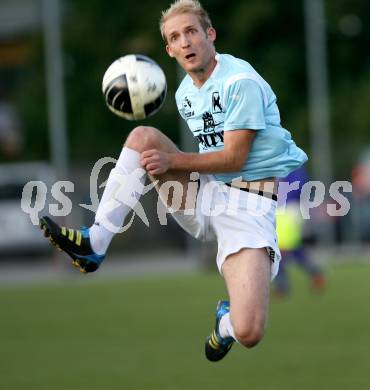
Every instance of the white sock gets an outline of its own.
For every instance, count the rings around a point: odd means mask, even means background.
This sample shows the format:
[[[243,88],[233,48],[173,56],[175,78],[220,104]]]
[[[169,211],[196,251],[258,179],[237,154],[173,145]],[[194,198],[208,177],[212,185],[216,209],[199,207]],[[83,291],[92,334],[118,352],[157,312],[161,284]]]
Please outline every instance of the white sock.
[[[230,313],[226,313],[228,314],[223,315],[219,323],[219,328],[218,330],[221,337],[224,338],[232,337],[233,339],[237,341],[235,335],[234,331],[230,318]]]
[[[105,254],[110,243],[114,235],[119,232],[126,217],[138,202],[144,190],[146,177],[146,171],[141,167],[140,160],[140,153],[124,146],[115,166],[111,171],[106,184],[103,195],[97,210],[94,223],[90,229],[90,240],[91,246],[95,253],[100,254]]]

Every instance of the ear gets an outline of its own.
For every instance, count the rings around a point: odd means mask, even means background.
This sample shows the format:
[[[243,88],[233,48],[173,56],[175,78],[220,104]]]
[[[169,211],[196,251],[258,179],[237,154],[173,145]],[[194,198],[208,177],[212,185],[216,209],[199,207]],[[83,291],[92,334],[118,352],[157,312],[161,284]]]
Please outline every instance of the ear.
[[[166,48],[166,51],[168,55],[172,58],[174,57],[173,53],[171,49],[168,44],[167,44],[165,48]]]
[[[209,27],[207,30],[207,37],[212,41],[210,42],[214,42],[216,39],[216,31],[213,27]]]

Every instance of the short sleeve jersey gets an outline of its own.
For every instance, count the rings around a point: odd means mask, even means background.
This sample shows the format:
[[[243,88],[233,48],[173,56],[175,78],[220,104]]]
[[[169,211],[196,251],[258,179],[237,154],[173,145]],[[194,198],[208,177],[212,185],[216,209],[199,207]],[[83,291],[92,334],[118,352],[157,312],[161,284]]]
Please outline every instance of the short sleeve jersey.
[[[256,135],[241,172],[215,174],[217,180],[228,182],[239,177],[249,181],[272,177],[284,177],[307,161],[307,157],[304,151],[299,148],[292,139],[290,132],[283,128],[280,123],[280,116],[275,95],[268,83],[260,76],[248,62],[226,54],[216,54],[217,64],[212,74],[201,88],[196,87],[189,75],[185,76],[176,93],[176,102],[180,115],[187,123],[193,135],[199,141],[199,152],[203,153],[222,150],[224,146],[224,132],[243,129],[256,130]]]

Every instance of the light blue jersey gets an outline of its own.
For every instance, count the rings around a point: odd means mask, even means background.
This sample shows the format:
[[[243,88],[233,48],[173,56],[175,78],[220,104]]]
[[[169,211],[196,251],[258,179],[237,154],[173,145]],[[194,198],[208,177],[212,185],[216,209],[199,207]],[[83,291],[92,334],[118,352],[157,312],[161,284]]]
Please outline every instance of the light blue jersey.
[[[224,149],[224,131],[231,131],[241,129],[256,130],[256,134],[249,154],[240,172],[231,173],[215,174],[217,180],[225,182],[231,182],[233,178],[241,177],[245,180],[250,181],[271,177],[284,177],[307,161],[307,156],[304,151],[297,147],[288,131],[281,127],[279,111],[276,102],[276,97],[268,83],[259,75],[249,63],[226,54],[217,54],[216,59],[218,63],[210,77],[201,88],[196,87],[189,75],[185,76],[176,93],[176,102],[181,116],[187,123],[194,136],[199,142],[199,153],[218,151]]]

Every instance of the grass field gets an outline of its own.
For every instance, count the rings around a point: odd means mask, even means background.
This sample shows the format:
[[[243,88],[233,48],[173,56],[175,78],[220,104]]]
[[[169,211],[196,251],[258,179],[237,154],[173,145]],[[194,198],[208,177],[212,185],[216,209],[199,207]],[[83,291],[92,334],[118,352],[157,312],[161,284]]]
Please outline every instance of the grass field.
[[[223,362],[211,364],[203,357],[203,342],[213,325],[214,304],[225,293],[222,281],[217,274],[205,274],[129,279],[101,282],[69,282],[65,284],[0,288],[1,321],[0,326],[0,390],[75,390],[156,389],[160,390],[221,389],[282,390],[343,389],[370,390],[370,265],[351,265],[332,266],[328,271],[329,284],[326,293],[318,295],[312,293],[304,276],[297,271],[293,271],[293,294],[286,300],[272,300],[268,331],[262,343],[254,349],[248,351],[237,345]]]

